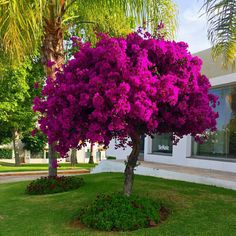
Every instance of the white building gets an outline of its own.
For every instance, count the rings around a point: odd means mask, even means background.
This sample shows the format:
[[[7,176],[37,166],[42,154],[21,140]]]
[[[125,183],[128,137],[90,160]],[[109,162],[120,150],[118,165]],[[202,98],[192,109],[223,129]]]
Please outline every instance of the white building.
[[[142,152],[140,156],[140,160],[161,163],[203,168],[233,172],[236,172],[236,70],[231,68],[227,70],[222,70],[220,58],[219,60],[213,62],[210,49],[207,49],[196,54],[203,60],[203,64],[202,73],[209,77],[212,85],[211,93],[213,93],[219,96],[220,105],[215,109],[219,112],[219,117],[217,121],[217,130],[206,143],[200,145],[193,141],[193,139],[189,136],[185,136],[176,146],[172,145],[168,134],[156,136],[153,140],[149,137],[145,137],[142,147]],[[126,159],[132,149],[128,148],[126,150],[120,149],[114,149],[115,142],[113,139],[107,151],[107,156],[113,156],[121,160]]]
[[[30,164],[37,163],[48,163],[48,146],[46,146],[44,150],[40,153],[34,154],[29,151],[24,149],[24,146],[21,141],[17,142],[20,158],[22,163],[32,163]],[[88,142],[88,145],[80,150],[77,150],[76,154],[78,163],[88,163],[91,151],[91,146]],[[93,146],[93,150],[92,151],[94,163],[98,163],[102,160],[106,159],[105,152],[101,145],[100,147],[96,142]],[[0,146],[0,148],[6,148],[12,151],[12,153],[11,158],[5,159],[1,159],[2,157],[0,156],[0,162],[5,162],[14,163],[15,161],[14,157],[14,153],[12,150],[12,145],[10,144],[6,145]],[[70,156],[71,152],[69,152],[69,158],[62,158],[58,159],[60,163],[63,163],[70,162]]]

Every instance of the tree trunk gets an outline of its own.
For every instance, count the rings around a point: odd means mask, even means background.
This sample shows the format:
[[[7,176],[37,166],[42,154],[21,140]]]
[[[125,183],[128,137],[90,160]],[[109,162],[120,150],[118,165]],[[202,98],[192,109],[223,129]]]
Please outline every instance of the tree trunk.
[[[130,154],[126,163],[126,166],[124,174],[125,177],[124,182],[124,186],[123,191],[124,195],[129,196],[131,195],[132,191],[133,184],[134,178],[134,169],[137,165],[137,162],[139,154],[140,149],[141,137],[138,133],[132,133],[134,134],[130,135],[132,141],[133,147],[132,146],[132,151]]]
[[[44,67],[45,73],[47,77],[51,77],[52,79],[56,79],[56,72],[58,68],[59,70],[64,62],[64,50],[63,45],[64,33],[62,25],[62,17],[55,15],[55,6],[51,1],[50,8],[50,15],[44,21],[44,36],[42,45],[41,50],[41,60]],[[57,154],[54,149],[54,145],[50,144],[49,147],[49,176],[57,176],[57,167],[53,164],[57,158],[56,156]],[[64,9],[64,1],[62,1],[61,9]],[[48,62],[53,62],[55,65],[49,66]],[[65,10],[61,11],[62,12]]]
[[[93,144],[91,141],[90,155],[89,160],[89,164],[94,164],[93,153]]]
[[[77,164],[78,164],[77,159],[77,149],[72,149],[71,152],[71,165],[73,166]]]
[[[57,154],[54,150],[53,145],[49,145],[49,163],[48,172],[48,176],[53,177],[57,176]]]
[[[18,131],[14,130],[13,129],[12,134],[13,149],[15,160],[15,166],[20,166],[20,162],[21,164],[20,159],[19,150],[16,144],[17,132]]]

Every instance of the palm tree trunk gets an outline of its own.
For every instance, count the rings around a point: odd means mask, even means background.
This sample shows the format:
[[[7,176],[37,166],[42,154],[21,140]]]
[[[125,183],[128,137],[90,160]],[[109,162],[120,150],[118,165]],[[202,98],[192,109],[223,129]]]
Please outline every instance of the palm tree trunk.
[[[61,20],[61,17],[55,16],[54,13],[53,3],[50,7],[50,17],[48,17],[49,21],[45,19],[44,32],[45,32],[42,46],[41,51],[41,59],[47,77],[50,77],[54,79],[56,78],[56,70],[61,68],[61,67],[64,62],[64,49],[63,45],[64,33]],[[56,176],[57,174],[57,168],[55,164],[57,158],[57,154],[54,149],[55,144],[50,144],[49,147],[49,176]],[[49,67],[48,62],[52,62],[55,64]]]
[[[17,131],[14,129],[12,132],[12,139],[13,145],[13,149],[15,160],[15,166],[20,166],[20,159],[19,150],[16,144],[17,135]]]
[[[129,196],[131,195],[132,191],[133,184],[134,180],[134,169],[137,165],[137,162],[139,154],[140,149],[141,137],[138,133],[135,133],[131,135],[130,134],[133,145],[132,151],[128,158],[128,161],[126,162],[126,166],[124,174],[125,177],[124,182],[124,186],[123,191],[124,195]]]
[[[78,164],[77,159],[77,149],[72,149],[71,152],[71,165],[73,166],[77,164]]]
[[[89,164],[94,164],[93,153],[93,144],[91,141],[90,155],[89,160]]]

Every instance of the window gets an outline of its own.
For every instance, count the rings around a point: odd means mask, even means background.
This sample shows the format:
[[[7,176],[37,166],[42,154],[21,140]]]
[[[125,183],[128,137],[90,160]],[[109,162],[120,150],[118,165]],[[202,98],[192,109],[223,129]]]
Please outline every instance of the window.
[[[217,131],[209,134],[209,140],[203,144],[199,144],[193,141],[193,155],[200,156],[219,158],[236,159],[236,85],[219,88],[212,89],[212,93],[218,96],[219,98],[220,105],[214,109],[219,113],[219,117],[217,120]]]
[[[91,151],[89,150],[91,149],[87,149],[87,151],[85,153],[85,158],[90,158]]]
[[[170,136],[170,134],[163,134],[159,135],[155,135],[153,139],[152,140],[152,153],[156,153],[169,154],[169,155],[173,153],[172,152],[173,147],[172,142]]]
[[[144,147],[145,137],[143,134],[141,137],[140,149],[140,153],[144,153]]]

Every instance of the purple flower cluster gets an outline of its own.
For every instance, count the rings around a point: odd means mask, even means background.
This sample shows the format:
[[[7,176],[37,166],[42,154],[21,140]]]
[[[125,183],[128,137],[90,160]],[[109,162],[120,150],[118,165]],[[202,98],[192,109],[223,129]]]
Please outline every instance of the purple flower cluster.
[[[74,54],[74,58],[69,61],[67,65],[63,65],[63,71],[57,73],[55,80],[48,78],[46,85],[43,89],[43,98],[34,98],[34,110],[43,114],[39,121],[40,127],[48,137],[49,143],[56,143],[56,150],[64,157],[69,149],[74,147],[81,148],[88,141],[101,143],[107,146],[112,138],[119,139],[118,146],[131,145],[128,141],[128,136],[134,132],[139,134],[152,135],[156,133],[173,133],[174,142],[185,135],[190,134],[196,138],[207,129],[215,131],[217,114],[213,111],[212,107],[216,106],[217,98],[209,93],[210,84],[208,78],[200,73],[202,61],[197,57],[193,57],[187,50],[187,44],[183,42],[166,41],[162,39],[156,39],[151,37],[145,38],[136,33],[131,33],[125,38],[115,38],[100,34],[100,39],[94,48],[88,43],[82,44],[79,51]]]

